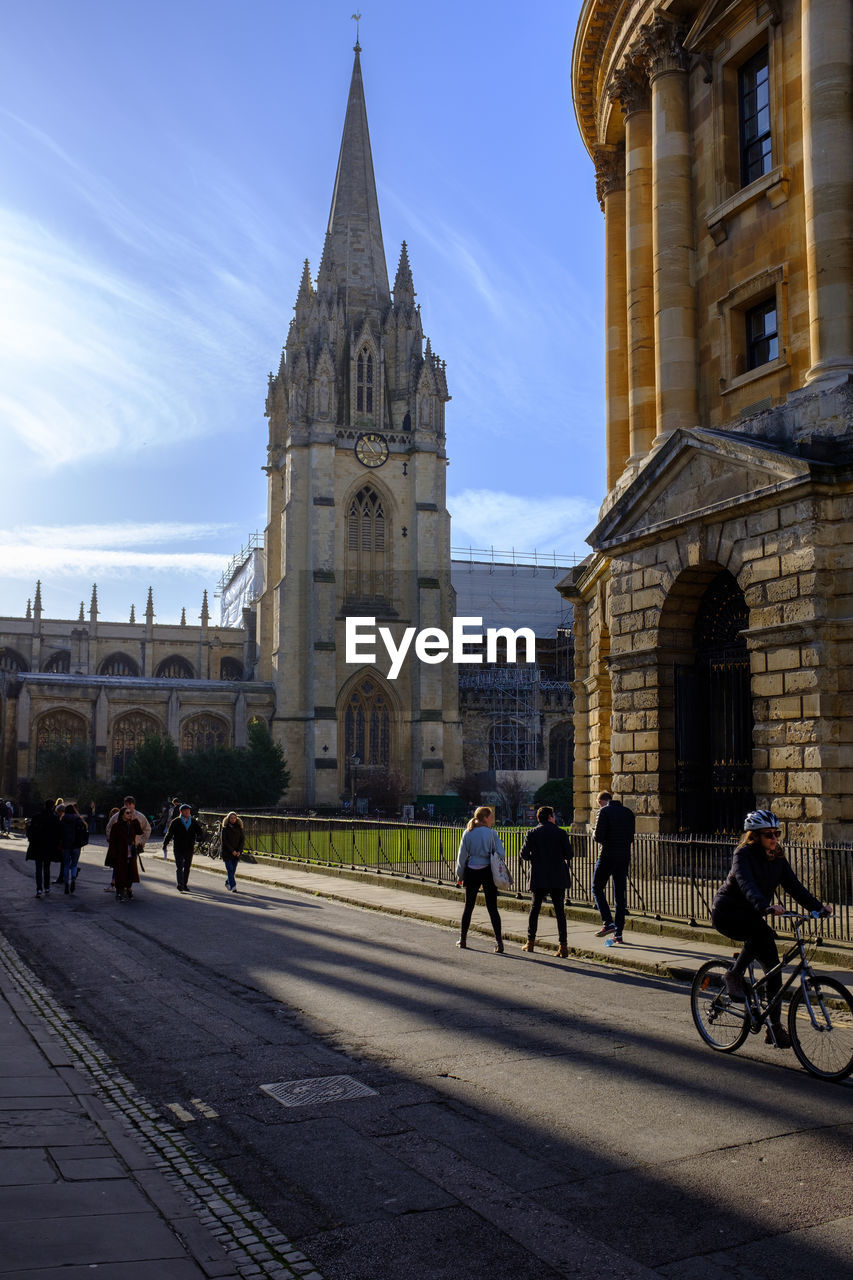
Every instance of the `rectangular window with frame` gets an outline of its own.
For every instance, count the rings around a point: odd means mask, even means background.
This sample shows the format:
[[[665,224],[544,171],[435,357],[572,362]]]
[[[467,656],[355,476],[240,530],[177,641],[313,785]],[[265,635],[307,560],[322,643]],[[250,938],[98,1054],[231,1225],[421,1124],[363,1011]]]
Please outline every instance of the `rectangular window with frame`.
[[[744,312],[746,331],[746,364],[749,371],[779,358],[779,345],[777,305],[775,295]]]
[[[769,48],[765,46],[740,67],[738,74],[739,128],[741,164],[741,185],[746,186],[770,171],[772,164],[771,116],[769,62]]]

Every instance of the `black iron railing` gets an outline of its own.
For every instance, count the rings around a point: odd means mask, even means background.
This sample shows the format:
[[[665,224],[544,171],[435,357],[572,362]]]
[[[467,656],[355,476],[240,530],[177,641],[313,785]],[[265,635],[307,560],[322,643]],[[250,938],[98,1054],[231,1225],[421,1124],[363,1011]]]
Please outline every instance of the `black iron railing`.
[[[454,883],[456,854],[464,827],[449,825],[391,824],[366,820],[268,815],[244,816],[247,851],[278,858],[329,865],[439,883]],[[710,926],[711,905],[715,893],[729,871],[735,840],[699,836],[639,834],[634,843],[630,868],[628,906],[632,916],[684,922],[697,926]],[[823,901],[832,904],[835,914],[821,923],[821,934],[829,940],[853,942],[853,850],[850,846],[785,843],[785,852],[799,880]],[[590,832],[573,832],[572,903],[592,905],[591,882],[598,851]],[[527,828],[498,828],[518,892],[524,897],[525,874],[518,855]],[[221,821],[222,814],[202,813],[201,821],[211,827]]]

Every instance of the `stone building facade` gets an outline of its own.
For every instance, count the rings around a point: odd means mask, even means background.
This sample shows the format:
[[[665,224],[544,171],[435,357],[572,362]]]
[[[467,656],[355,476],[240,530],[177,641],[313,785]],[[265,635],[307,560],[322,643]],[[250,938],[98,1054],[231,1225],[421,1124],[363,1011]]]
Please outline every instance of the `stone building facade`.
[[[169,734],[184,753],[216,746],[246,746],[249,721],[256,716],[269,722],[273,709],[274,689],[254,680],[254,642],[249,628],[224,628],[211,623],[206,592],[197,625],[170,625],[155,623],[153,595],[150,589],[144,620],[122,623],[100,620],[95,588],[87,616],[82,605],[76,621],[44,617],[40,583],[23,618],[0,617],[0,785],[6,794],[16,794],[20,780],[31,778],[37,771],[40,751],[58,746],[80,745],[90,753],[93,776],[101,783],[123,773],[136,747],[148,736]]]
[[[731,831],[753,803],[772,807],[793,837],[849,840],[853,813],[853,105],[853,7],[848,0],[587,0],[581,12],[573,54],[573,92],[579,129],[595,165],[598,194],[605,217],[606,279],[607,495],[589,541],[594,552],[561,586],[575,607],[575,790],[578,814],[592,813],[596,791],[610,787],[636,810],[640,830]]]

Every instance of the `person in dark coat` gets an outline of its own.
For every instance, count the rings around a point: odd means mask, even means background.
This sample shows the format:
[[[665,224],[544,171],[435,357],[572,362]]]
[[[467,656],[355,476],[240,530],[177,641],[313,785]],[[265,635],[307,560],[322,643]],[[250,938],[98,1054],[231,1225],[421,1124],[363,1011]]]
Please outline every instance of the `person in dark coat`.
[[[221,825],[221,850],[226,869],[226,887],[229,891],[236,892],[236,882],[235,875],[237,863],[244,849],[244,829],[242,821],[234,811],[227,813]]]
[[[132,807],[124,805],[109,825],[108,849],[106,864],[113,870],[113,880],[117,902],[127,902],[133,899],[132,885],[139,882],[138,856],[142,846],[140,842],[144,835],[144,829],[141,820]]]
[[[595,866],[592,885],[593,897],[602,919],[602,926],[596,933],[597,938],[613,934],[606,945],[621,944],[627,905],[627,885],[632,843],[635,835],[635,817],[633,811],[614,799],[611,793],[603,790],[598,796],[599,812],[594,833],[594,841],[602,846]],[[615,920],[606,897],[605,889],[611,877],[613,881]]]
[[[60,819],[62,864],[64,877],[64,891],[66,895],[74,893],[75,889],[81,848],[88,843],[88,827],[78,812],[74,802],[68,802]]]
[[[532,900],[528,919],[527,940],[522,949],[528,952],[534,952],[537,926],[541,907],[546,895],[550,896],[557,924],[559,944],[556,954],[563,959],[568,955],[565,898],[566,891],[571,883],[570,864],[573,854],[571,842],[566,832],[557,825],[553,807],[545,805],[539,808],[536,813],[538,825],[527,832],[520,853],[520,859],[530,863],[530,885]]]
[[[745,815],[743,838],[734,851],[732,866],[726,880],[716,894],[712,904],[712,921],[716,929],[726,937],[744,942],[743,948],[725,978],[726,990],[736,999],[745,997],[743,976],[749,964],[757,959],[766,973],[780,964],[773,930],[763,916],[783,914],[786,908],[771,901],[780,887],[808,910],[832,914],[832,907],[823,904],[806,889],[796,877],[779,844],[780,833],[775,815],[770,810],[757,810]],[[765,1033],[766,1041],[780,1048],[790,1048],[790,1037],[781,1024],[781,1002],[771,1011],[770,1024]],[[768,979],[766,986],[768,1000],[772,1000],[781,990],[782,978],[779,972]]]
[[[179,892],[189,892],[188,881],[196,841],[204,838],[206,833],[200,823],[192,815],[189,803],[180,804],[178,815],[170,824],[163,841],[163,852],[166,853],[169,842],[173,844],[176,872],[177,887]]]
[[[28,825],[29,842],[25,858],[35,862],[36,897],[40,898],[50,893],[51,871],[51,862],[61,860],[61,826],[52,799],[44,802],[43,811],[33,816]]]

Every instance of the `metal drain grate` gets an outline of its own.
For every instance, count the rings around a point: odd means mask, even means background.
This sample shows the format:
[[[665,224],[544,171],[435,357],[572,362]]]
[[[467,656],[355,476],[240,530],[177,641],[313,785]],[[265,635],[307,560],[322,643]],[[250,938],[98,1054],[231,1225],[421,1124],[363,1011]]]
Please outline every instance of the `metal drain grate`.
[[[349,1076],[331,1076],[260,1085],[260,1089],[287,1107],[297,1107],[320,1103],[343,1101],[374,1095],[378,1092]]]

